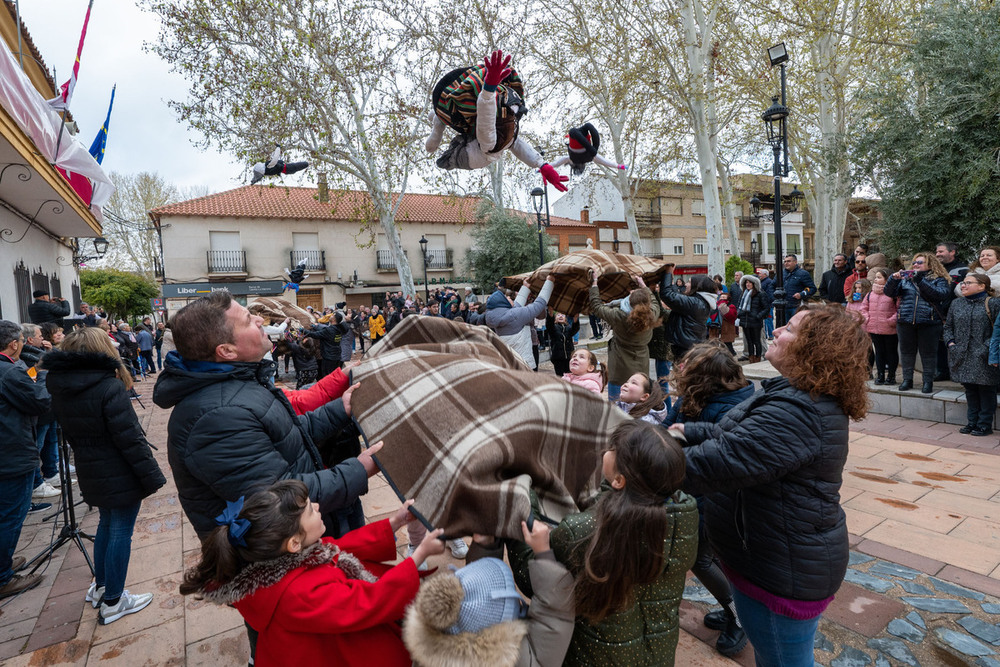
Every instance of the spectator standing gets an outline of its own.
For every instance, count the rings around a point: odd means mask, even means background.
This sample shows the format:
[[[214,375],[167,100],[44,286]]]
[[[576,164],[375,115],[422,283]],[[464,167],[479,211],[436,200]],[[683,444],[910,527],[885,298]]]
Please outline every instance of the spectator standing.
[[[739,325],[743,330],[745,339],[747,356],[750,363],[760,362],[763,354],[763,324],[770,307],[770,301],[766,294],[761,291],[759,278],[752,275],[746,275],[742,281],[742,292],[740,300],[736,306]]]
[[[384,317],[379,311],[379,307],[376,305],[372,307],[371,315],[367,319],[370,335],[370,339],[372,346],[386,334],[385,324],[386,324]]]
[[[935,254],[938,260],[949,274],[951,282],[959,285],[962,279],[969,269],[968,264],[958,255],[957,246],[955,243],[945,241],[940,243],[936,247]]]
[[[716,283],[706,275],[693,275],[684,293],[671,282],[672,275],[668,273],[661,280],[659,299],[670,311],[665,323],[665,333],[674,360],[679,360],[695,345],[706,340],[708,336],[707,323],[709,316],[717,310],[718,296]]]
[[[790,254],[783,259],[783,283],[786,295],[785,308],[785,322],[789,321],[801,304],[806,302],[808,298],[816,293],[816,287],[811,275],[798,264],[796,255]]]
[[[145,325],[138,325],[135,336],[138,347],[140,364],[143,367],[146,374],[156,374],[156,366],[152,355],[154,342],[153,337]]]
[[[55,417],[51,409],[36,418],[35,435],[41,465],[35,468],[32,496],[32,500],[39,499],[52,498],[60,496],[59,456]],[[20,360],[28,370],[30,376],[36,377],[41,370],[39,366],[42,355],[53,348],[53,344],[44,338],[38,325],[28,323],[22,325],[22,334],[24,345],[20,355]],[[56,323],[49,322],[42,326],[54,326],[61,332]]]
[[[165,324],[162,322],[157,322],[153,342],[156,352],[156,364],[157,370],[162,370],[163,365],[162,358],[162,351],[165,328]]]
[[[153,494],[166,483],[130,401],[131,376],[108,339],[97,329],[85,328],[71,333],[59,349],[47,354],[42,361],[48,372],[46,382],[52,397],[52,408],[75,455],[81,494],[87,504],[98,508],[100,518],[94,541],[95,578],[85,599],[99,610],[98,623],[104,626],[151,604],[153,594],[132,594],[124,588],[130,556],[134,527],[143,499]]]
[[[833,265],[831,269],[823,273],[818,290],[819,297],[833,303],[845,303],[845,296],[844,283],[851,274],[851,270],[847,265],[847,259],[846,255],[839,253],[834,256]]]
[[[556,376],[561,377],[570,372],[569,363],[575,349],[573,338],[580,329],[579,318],[569,318],[563,313],[556,313],[549,307],[546,319],[546,328],[550,345],[550,359],[553,365]]]
[[[949,309],[943,334],[949,353],[950,374],[953,381],[961,383],[965,390],[967,403],[967,425],[960,429],[961,433],[976,436],[986,436],[992,434],[997,402],[997,386],[1000,382],[1000,369],[989,363],[989,349],[995,321],[1000,312],[1000,298],[992,297],[988,291],[990,284],[989,276],[969,271],[959,284],[964,297],[953,301]]]
[[[774,282],[770,275],[768,269],[760,268],[757,273],[761,286],[761,292],[767,295],[770,305],[764,321],[764,330],[765,338],[769,341],[773,339],[773,324]]]
[[[935,256],[929,253],[919,253],[913,256],[909,272],[898,271],[892,274],[885,287],[885,294],[898,300],[897,332],[899,343],[902,371],[902,382],[899,387],[900,392],[912,389],[916,355],[919,350],[922,363],[923,383],[921,393],[932,393],[937,367],[937,344],[942,334],[945,318],[942,306],[946,306],[951,292],[948,274]]]
[[[33,303],[29,305],[28,312],[30,321],[35,324],[41,324],[47,322],[57,322],[61,327],[63,318],[70,315],[71,309],[69,304],[65,299],[59,298],[52,300],[47,290],[42,289],[34,291],[32,295],[34,299]]]
[[[342,366],[341,346],[342,338],[347,328],[342,321],[343,315],[337,311],[330,325],[319,325],[315,328],[304,331],[304,336],[317,339],[320,343],[321,359],[319,374],[319,380]]]
[[[354,320],[356,316],[349,307],[343,314],[343,324],[345,328],[341,338],[341,359],[344,364],[349,363],[352,358],[353,352],[355,345],[355,335]]]
[[[18,575],[13,573],[25,563],[23,558],[13,559],[24,520],[31,504],[35,471],[38,461],[38,452],[34,430],[34,419],[50,410],[50,397],[43,382],[34,382],[19,361],[24,342],[21,325],[0,319],[0,598],[11,596],[39,585],[42,579],[40,574]]]
[[[987,276],[990,282],[987,290],[990,296],[1000,296],[1000,247],[994,246],[989,246],[984,248],[980,251],[977,259],[970,264],[967,273],[975,273]],[[965,294],[961,289],[961,281],[954,288],[956,296],[962,296]]]
[[[873,343],[876,374],[875,385],[893,385],[896,381],[896,370],[899,361],[897,327],[897,307],[895,299],[885,294],[884,289],[890,275],[888,268],[880,267],[869,273],[873,276],[871,292],[862,300],[862,311],[865,329],[869,334]]]
[[[648,345],[652,337],[652,331],[660,317],[659,299],[655,299],[640,275],[632,275],[633,280],[638,287],[632,290],[627,298],[622,299],[618,307],[606,305],[602,302],[598,285],[598,272],[593,270],[593,285],[590,290],[590,311],[609,323],[614,335],[608,346],[608,397],[610,401],[618,401],[621,387],[634,373],[649,373],[649,354]]]

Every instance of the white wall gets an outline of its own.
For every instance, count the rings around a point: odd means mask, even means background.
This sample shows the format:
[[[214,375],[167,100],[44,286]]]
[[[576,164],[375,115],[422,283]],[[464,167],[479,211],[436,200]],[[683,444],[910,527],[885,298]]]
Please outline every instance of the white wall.
[[[36,227],[32,227],[18,244],[7,242],[21,236],[28,224],[5,209],[0,208],[0,230],[7,229],[12,231],[11,235],[4,235],[0,243],[0,318],[12,321],[20,321],[17,295],[15,290],[14,269],[22,261],[31,273],[41,267],[44,273],[50,276],[57,275],[61,282],[62,296],[72,303],[72,284],[79,281],[76,267],[71,265],[72,250],[49,237]],[[71,266],[64,266],[56,262],[58,257],[62,257],[62,262]]]
[[[604,221],[621,221],[625,219],[624,209],[620,194],[608,178],[595,175],[585,177],[570,187],[568,191],[557,200],[551,203],[551,211],[552,215],[580,220],[580,212],[585,206],[589,206],[589,218],[591,222]]]

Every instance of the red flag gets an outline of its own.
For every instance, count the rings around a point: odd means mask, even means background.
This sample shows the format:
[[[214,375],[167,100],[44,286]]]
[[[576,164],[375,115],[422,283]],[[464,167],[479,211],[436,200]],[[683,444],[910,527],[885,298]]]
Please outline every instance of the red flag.
[[[69,172],[57,166],[56,169],[67,181],[85,204],[89,208],[92,202],[93,190],[93,185],[87,177],[77,172]]]
[[[51,106],[58,111],[68,111],[72,95],[77,81],[80,64],[80,60],[89,21],[93,0],[90,0],[86,14],[75,60],[70,79],[60,87],[60,95],[48,101]]]

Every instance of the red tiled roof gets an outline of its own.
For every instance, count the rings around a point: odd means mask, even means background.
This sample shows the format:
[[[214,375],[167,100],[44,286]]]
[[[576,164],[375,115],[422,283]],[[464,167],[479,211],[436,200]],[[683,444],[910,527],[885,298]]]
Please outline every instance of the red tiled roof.
[[[375,214],[368,194],[361,191],[330,190],[330,202],[319,203],[316,187],[255,186],[243,187],[190,200],[162,206],[150,211],[150,216],[155,219],[172,216],[296,219],[357,220],[374,218]],[[476,210],[483,199],[476,197],[464,197],[449,195],[405,194],[396,217],[397,222],[429,222],[461,224],[474,222]],[[558,217],[551,217],[552,226],[575,226],[592,227],[579,221]],[[517,211],[526,216],[533,222],[535,218],[533,214]]]

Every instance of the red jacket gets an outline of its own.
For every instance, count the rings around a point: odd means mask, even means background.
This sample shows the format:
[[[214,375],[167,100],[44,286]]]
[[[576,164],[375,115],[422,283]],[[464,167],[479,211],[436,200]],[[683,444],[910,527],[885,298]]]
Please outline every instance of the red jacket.
[[[323,538],[323,542],[332,544],[364,561],[369,570],[381,576],[375,584],[347,577],[343,570],[331,562],[308,567],[303,565],[289,571],[275,584],[254,590],[233,604],[247,622],[259,632],[255,663],[259,667],[327,664],[348,667],[409,667],[412,661],[401,639],[400,621],[419,589],[418,573],[412,558],[385,570],[372,563],[395,560],[397,553],[390,522],[386,519],[352,531],[340,539]]]
[[[350,385],[350,380],[341,369],[337,369],[320,380],[307,389],[299,390],[283,389],[285,395],[288,399],[297,415],[302,415],[318,408],[329,402],[341,397]]]

